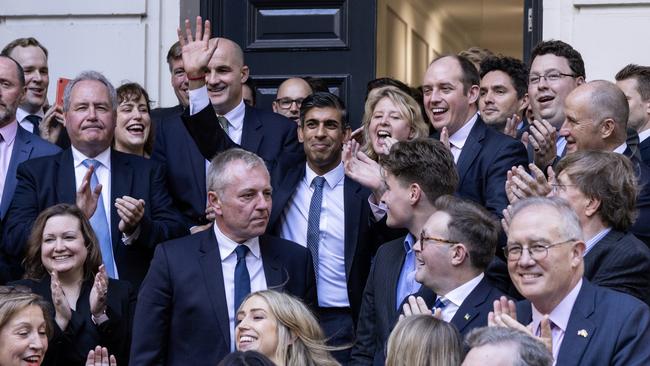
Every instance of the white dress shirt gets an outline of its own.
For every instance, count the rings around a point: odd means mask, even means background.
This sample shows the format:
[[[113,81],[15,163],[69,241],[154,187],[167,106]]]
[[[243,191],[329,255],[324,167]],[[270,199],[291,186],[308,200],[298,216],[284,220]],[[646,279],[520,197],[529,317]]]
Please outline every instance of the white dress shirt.
[[[233,109],[225,114],[224,116],[228,121],[228,131],[227,133],[231,140],[237,144],[241,145],[242,136],[245,111],[245,105],[242,99],[238,105]],[[190,115],[194,115],[210,104],[209,94],[208,96],[207,85],[201,88],[193,90],[189,90],[190,104]]]
[[[0,148],[0,203],[1,203],[8,170],[12,155],[13,148],[18,126],[18,124],[14,121],[3,127],[0,127]]]
[[[627,145],[625,141],[624,143],[620,145],[615,149],[612,151],[619,154],[624,154],[625,150],[627,149]]]
[[[235,242],[222,233],[216,222],[213,226],[219,249],[221,262],[226,301],[227,302],[230,330],[231,351],[235,351],[235,339],[234,328],[235,322],[234,285],[234,273],[237,262],[237,255],[234,249],[239,245],[246,245],[250,249],[246,256],[246,266],[248,270],[251,282],[250,285],[251,292],[259,291],[267,289],[267,284],[265,276],[258,237],[252,238],[241,244]]]
[[[443,297],[447,299],[446,304],[441,310],[442,319],[446,321],[446,322],[450,322],[455,315],[457,311],[464,301],[480,282],[484,277],[484,273],[480,273],[479,275],[460,286],[447,293]]]
[[[449,141],[452,154],[454,158],[454,162],[457,163],[462,150],[469,135],[478,118],[478,113],[476,113],[457,131],[453,135],[449,136]]]
[[[345,241],[344,180],[345,174],[342,162],[337,167],[322,176],[327,180],[323,187],[323,196],[320,220],[320,237],[318,253],[319,271],[317,290],[319,306],[326,307],[350,307],[347,291],[347,284],[345,272]],[[309,209],[314,189],[312,183],[317,174],[307,166],[305,176],[299,182],[295,192],[289,200],[282,215],[280,236],[306,247]]]
[[[639,133],[638,134],[639,138],[639,142],[642,142],[650,136],[650,129],[648,129]]]
[[[34,126],[30,121],[25,118],[30,115],[35,115],[41,117],[41,122],[44,116],[44,112],[42,108],[36,113],[29,113],[19,107],[16,111],[16,118],[20,125],[22,127],[26,130],[32,133],[33,133]]]

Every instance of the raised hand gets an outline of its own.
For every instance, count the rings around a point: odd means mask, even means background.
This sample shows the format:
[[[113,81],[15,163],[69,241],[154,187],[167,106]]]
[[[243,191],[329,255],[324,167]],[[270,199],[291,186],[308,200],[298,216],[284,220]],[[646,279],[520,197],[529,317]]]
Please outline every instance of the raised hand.
[[[451,146],[449,140],[449,135],[447,127],[443,127],[443,128],[440,134],[440,141],[450,150],[451,150]]]
[[[517,127],[521,121],[521,116],[520,118],[518,114],[513,114],[512,117],[506,119],[506,122],[503,133],[514,138],[517,138]]]
[[[121,232],[127,235],[131,235],[137,227],[144,214],[145,201],[142,199],[138,199],[128,196],[124,196],[121,198],[116,198],[115,205],[120,220],[118,224],[118,227]]]
[[[359,150],[359,146],[356,141],[352,140],[344,145],[343,154],[344,167],[346,175],[360,184],[370,189],[378,203],[385,190],[385,185],[384,180],[381,174],[381,169],[378,163],[371,159],[364,153]]]
[[[86,366],[117,366],[116,358],[112,355],[109,356],[107,348],[99,346],[96,346],[95,350],[90,350],[87,357]]]
[[[40,136],[44,139],[53,144],[55,144],[63,128],[64,128],[62,123],[63,119],[63,113],[62,106],[56,105],[49,108],[45,114],[42,121],[39,125]]]
[[[545,120],[540,121],[534,120],[529,128],[528,142],[532,145],[534,152],[534,161],[536,165],[542,169],[552,165],[557,156],[557,149],[556,145],[557,131],[550,123]]]
[[[83,212],[87,219],[91,218],[95,211],[97,206],[99,197],[101,193],[102,188],[102,184],[97,184],[94,190],[91,190],[90,185],[91,177],[94,171],[94,166],[91,165],[88,169],[82,180],[82,182],[79,188],[76,193],[76,205]]]
[[[184,68],[190,80],[195,78],[199,78],[204,74],[204,70],[207,66],[210,59],[218,46],[218,38],[210,43],[211,27],[210,21],[206,19],[204,27],[202,24],[202,18],[197,15],[196,22],[196,26],[195,35],[193,36],[189,19],[185,19],[185,32],[183,33],[179,27],[177,30],[178,37],[182,50],[182,56]]]
[[[54,269],[51,274],[51,285],[52,301],[54,306],[55,314],[55,321],[61,330],[65,330],[70,320],[72,315],[72,311],[69,304],[58,278],[58,274]]]
[[[91,290],[89,299],[91,314],[96,318],[98,318],[106,312],[107,297],[108,287],[108,278],[104,264],[99,266],[99,270],[96,275],[94,281],[93,286]]]
[[[354,140],[360,144],[363,144],[364,142],[364,132],[363,134],[364,129],[363,126],[358,128],[351,133],[350,138],[352,140]]]

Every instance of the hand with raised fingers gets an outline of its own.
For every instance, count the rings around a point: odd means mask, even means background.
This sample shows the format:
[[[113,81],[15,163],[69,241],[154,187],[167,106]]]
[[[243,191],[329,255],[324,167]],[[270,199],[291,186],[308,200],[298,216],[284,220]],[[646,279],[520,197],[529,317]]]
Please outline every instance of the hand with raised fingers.
[[[63,114],[62,106],[55,105],[55,106],[50,107],[44,115],[43,119],[39,125],[40,136],[47,141],[53,144],[55,144],[60,135],[60,134],[64,127],[62,123],[64,119]]]
[[[114,355],[109,356],[108,349],[100,346],[96,346],[94,350],[91,349],[88,354],[86,362],[86,366],[117,366],[117,362]]]
[[[355,140],[357,143],[362,144],[364,143],[364,132],[363,134],[364,129],[363,126],[354,130],[351,134],[350,138],[351,140]]]
[[[91,165],[88,169],[82,180],[82,182],[76,193],[76,206],[83,212],[87,219],[90,219],[95,212],[102,189],[102,184],[97,184],[94,190],[91,190],[91,186],[90,181],[95,168]]]
[[[178,37],[182,50],[183,66],[190,80],[200,78],[204,73],[211,58],[218,46],[218,38],[210,42],[211,30],[211,25],[209,20],[205,20],[204,26],[202,23],[202,18],[198,16],[196,17],[195,35],[192,34],[190,19],[185,19],[184,33],[179,27],[177,30]]]
[[[379,200],[385,189],[385,185],[384,180],[381,174],[381,169],[378,163],[370,158],[364,153],[359,150],[359,146],[356,141],[352,140],[345,145],[343,152],[344,169],[347,176],[355,181],[371,190]]]
[[[514,138],[517,138],[517,127],[521,122],[521,118],[518,114],[513,114],[512,117],[506,119],[506,122],[503,133]]]
[[[451,149],[451,145],[449,141],[449,135],[447,127],[443,127],[443,128],[440,134],[440,140],[450,151]]]
[[[406,316],[417,315],[422,314],[429,315],[433,315],[432,311],[431,311],[422,297],[416,297],[411,295],[407,298],[407,302],[403,305],[402,310],[403,315]]]
[[[128,196],[124,196],[116,199],[115,206],[120,220],[118,224],[118,229],[123,233],[130,236],[136,229],[144,215],[145,201],[142,199],[138,199]]]
[[[58,274],[56,270],[51,271],[51,287],[52,301],[54,306],[55,314],[55,321],[61,330],[65,330],[72,316],[72,312],[68,301],[66,297],[60,282],[58,278]]]
[[[107,298],[108,290],[108,278],[104,264],[101,264],[94,280],[93,286],[90,293],[89,301],[91,313],[95,318],[99,318],[102,315],[106,313]]]
[[[528,142],[532,145],[534,152],[534,161],[536,165],[544,170],[547,166],[552,165],[557,156],[557,145],[556,147],[557,131],[550,123],[545,120],[540,121],[534,120],[529,128],[529,133]]]

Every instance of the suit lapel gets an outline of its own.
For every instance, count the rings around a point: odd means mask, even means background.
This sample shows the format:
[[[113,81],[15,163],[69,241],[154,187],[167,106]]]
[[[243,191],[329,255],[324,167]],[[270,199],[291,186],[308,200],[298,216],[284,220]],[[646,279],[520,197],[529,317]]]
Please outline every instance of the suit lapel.
[[[200,253],[199,262],[204,278],[204,282],[206,286],[209,300],[216,317],[225,342],[230,349],[230,324],[229,320],[228,307],[226,302],[224,282],[220,254],[217,241],[213,230],[209,229],[196,236],[200,243]]]
[[[31,134],[18,125],[17,128],[10,162],[8,168],[7,175],[5,179],[3,194],[0,198],[2,203],[0,207],[0,218],[2,218],[4,214],[9,207],[11,195],[13,195],[17,181],[16,178],[16,169],[19,164],[29,159],[33,148],[31,141]]]
[[[76,180],[74,162],[71,149],[67,149],[59,155],[59,158],[56,163],[59,166],[56,168],[57,174],[57,180],[56,184],[57,190],[56,194],[58,203],[59,202],[74,204],[76,203]]]
[[[280,179],[280,182],[272,182],[274,190],[273,191],[272,201],[273,203],[272,210],[269,222],[269,232],[278,233],[280,229],[279,224],[280,217],[286,206],[288,201],[295,192],[300,181],[304,177],[306,168],[304,162],[303,164],[295,165],[285,173],[273,177],[276,179]]]
[[[558,365],[572,364],[579,365],[582,357],[591,339],[595,333],[597,326],[589,317],[592,315],[595,309],[595,292],[592,285],[583,278],[583,284],[572,310],[562,342],[558,353],[557,362]]]
[[[399,245],[396,245],[395,250],[390,257],[395,258],[395,265],[388,268],[388,272],[385,278],[387,284],[388,294],[388,314],[394,314],[393,318],[396,318],[396,305],[397,285],[406,255],[404,248],[405,237],[397,239]]]
[[[599,257],[601,253],[607,251],[609,247],[620,240],[625,234],[622,232],[612,229],[609,233],[602,238],[584,257],[585,276],[589,277],[594,272],[595,268],[594,267],[599,263],[596,263],[597,258]]]
[[[110,176],[111,184],[111,195],[109,203],[111,215],[110,216],[111,223],[112,241],[114,249],[120,242],[121,236],[118,226],[120,218],[114,205],[115,199],[126,195],[131,196],[131,192],[133,177],[133,169],[124,155],[117,151],[111,149],[111,172]]]
[[[247,105],[245,107],[245,113],[242,132],[241,145],[243,149],[253,152],[257,152],[263,136],[261,129],[262,125],[261,121],[257,118],[257,114],[254,108],[252,108]]]
[[[462,334],[467,325],[474,321],[479,316],[480,308],[486,301],[491,289],[485,277],[484,277],[463,302],[456,312],[454,316],[451,320],[451,323],[455,325],[460,333]],[[486,318],[487,320],[487,313]]]
[[[346,176],[344,182],[344,254],[346,278],[350,279],[350,273],[356,251],[357,241],[360,225],[367,224],[359,221],[362,215],[363,200],[368,198],[361,197],[359,193],[362,189],[359,184]]]
[[[460,179],[459,185],[462,185],[465,176],[469,168],[481,150],[482,146],[482,141],[485,136],[486,127],[479,115],[463,147],[457,163],[457,168]]]
[[[283,273],[286,271],[278,259],[278,254],[273,249],[273,243],[270,243],[269,236],[263,235],[259,237],[260,248],[267,287],[268,289],[272,289],[277,291],[284,292],[283,288],[287,280]]]

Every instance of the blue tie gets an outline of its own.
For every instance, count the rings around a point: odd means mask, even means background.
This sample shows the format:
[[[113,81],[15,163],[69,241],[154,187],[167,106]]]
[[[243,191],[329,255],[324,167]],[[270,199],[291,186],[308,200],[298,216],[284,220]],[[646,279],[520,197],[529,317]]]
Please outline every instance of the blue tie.
[[[448,300],[441,296],[437,298],[434,304],[434,308],[436,308],[443,309],[445,306],[446,308],[447,302]]]
[[[244,299],[251,291],[250,280],[250,276],[246,264],[246,256],[249,250],[248,246],[241,244],[234,249],[237,257],[237,261],[234,274],[234,288],[235,294],[234,303],[235,319],[236,317],[236,313]]]
[[[104,189],[102,189],[97,202],[97,207],[90,220],[91,225],[94,230],[99,242],[103,261],[108,277],[112,278],[116,278],[115,270],[115,264],[113,255],[112,244],[108,222],[102,197],[104,193]],[[93,192],[98,184],[98,179],[96,173],[98,168],[101,164],[100,162],[94,159],[86,159],[81,163],[88,168],[93,165],[94,169],[91,177],[90,188]]]
[[[37,136],[40,136],[39,124],[42,118],[36,115],[28,115],[28,116],[24,118],[27,119],[33,126],[33,134]]]
[[[320,228],[320,219],[322,204],[323,187],[325,182],[325,178],[321,176],[316,176],[313,181],[314,187],[314,191],[311,199],[308,218],[307,235],[307,246],[312,255],[313,262],[316,280],[318,280],[319,270],[319,254]]]

